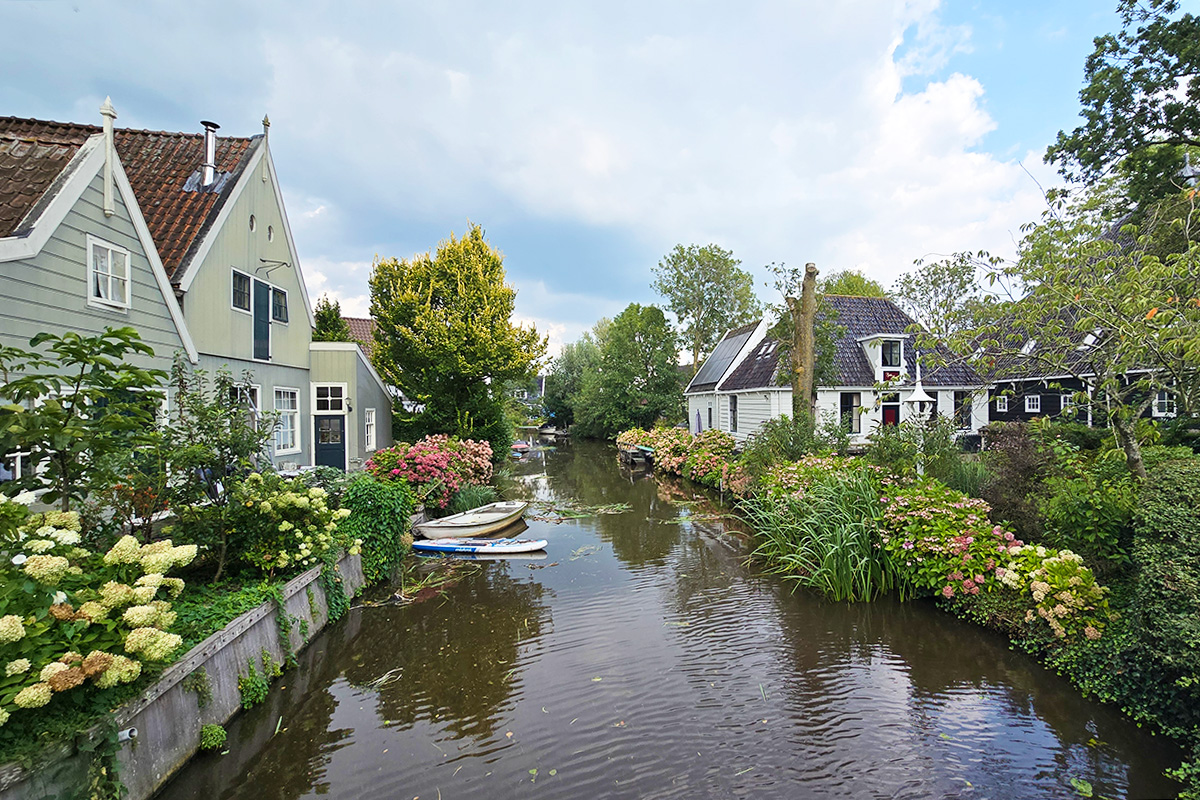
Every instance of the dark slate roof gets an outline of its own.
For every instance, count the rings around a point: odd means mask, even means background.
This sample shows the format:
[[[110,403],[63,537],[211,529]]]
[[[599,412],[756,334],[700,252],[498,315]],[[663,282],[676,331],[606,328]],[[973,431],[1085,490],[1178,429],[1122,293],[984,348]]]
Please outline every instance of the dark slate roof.
[[[777,369],[779,349],[778,340],[768,337],[755,348],[721,384],[720,391],[743,390],[776,385],[775,377]]]
[[[262,137],[216,137],[216,180],[208,187],[199,187],[199,172],[203,159],[203,133],[178,133],[116,128],[115,146],[167,273],[175,282],[187,256],[211,227]],[[98,126],[5,117],[0,117],[0,236],[10,235],[86,140],[103,129]]]
[[[94,130],[86,126],[22,119],[11,117],[0,117],[0,238],[18,233],[19,224],[35,206]]]
[[[365,318],[343,317],[349,328],[351,333],[351,337],[362,346],[363,350],[368,354],[372,353],[374,339],[375,321],[371,318]]]
[[[714,388],[758,325],[757,321],[729,331],[705,361],[688,386],[686,391],[708,391]]]
[[[823,385],[869,387],[875,385],[875,376],[859,338],[880,334],[906,339],[908,343],[904,348],[907,374],[916,375],[916,354],[913,345],[914,335],[905,332],[914,324],[913,320],[891,301],[882,298],[824,295],[818,313],[840,328],[833,360],[833,378]],[[721,391],[748,390],[775,386],[780,351],[773,339],[767,339],[745,358],[719,387]],[[951,356],[948,350],[940,346],[938,350],[948,365],[923,371],[922,384],[928,386],[966,386],[979,385],[983,382],[974,369]]]

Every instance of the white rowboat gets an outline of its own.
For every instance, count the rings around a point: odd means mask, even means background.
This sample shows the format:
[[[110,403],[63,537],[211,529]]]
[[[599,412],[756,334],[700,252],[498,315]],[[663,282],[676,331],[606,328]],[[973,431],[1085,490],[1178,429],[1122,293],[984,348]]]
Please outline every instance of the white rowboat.
[[[498,532],[515,522],[522,516],[528,504],[522,501],[505,501],[490,504],[464,512],[439,519],[417,524],[415,530],[427,539],[440,539],[481,537]]]
[[[496,539],[444,539],[428,541],[418,541],[413,543],[413,549],[419,553],[459,554],[494,555],[529,553],[542,550],[547,546],[547,541],[543,539],[536,540],[508,538]]]

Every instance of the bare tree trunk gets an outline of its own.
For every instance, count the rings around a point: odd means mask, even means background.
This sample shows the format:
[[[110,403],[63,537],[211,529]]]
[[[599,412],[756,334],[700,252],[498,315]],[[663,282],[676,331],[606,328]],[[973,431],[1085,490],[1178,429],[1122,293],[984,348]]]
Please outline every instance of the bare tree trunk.
[[[814,418],[813,395],[815,360],[814,328],[817,305],[816,300],[816,277],[819,271],[812,262],[806,264],[800,300],[790,297],[785,298],[792,316],[793,326],[793,337],[791,349],[792,371],[792,407],[793,419]]]
[[[1116,413],[1110,417],[1117,443],[1125,453],[1128,467],[1130,471],[1140,482],[1145,483],[1149,480],[1133,424],[1120,413]]]

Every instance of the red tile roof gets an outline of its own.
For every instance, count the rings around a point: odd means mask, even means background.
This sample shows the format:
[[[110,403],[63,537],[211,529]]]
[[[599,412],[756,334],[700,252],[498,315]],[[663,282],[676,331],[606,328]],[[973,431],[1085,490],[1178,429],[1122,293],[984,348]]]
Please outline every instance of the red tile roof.
[[[88,127],[67,123],[45,122],[0,116],[0,236],[8,236],[18,232],[19,224],[40,199],[94,130]]]
[[[375,321],[370,318],[365,318],[343,317],[349,328],[353,339],[361,344],[364,351],[369,355],[371,354],[374,342]]]
[[[200,187],[198,177],[203,158],[203,133],[177,133],[116,128],[116,148],[169,277],[175,282],[188,254],[213,223],[263,136],[216,138],[216,180],[208,187]],[[0,117],[0,236],[10,235],[88,137],[103,130],[100,126]]]

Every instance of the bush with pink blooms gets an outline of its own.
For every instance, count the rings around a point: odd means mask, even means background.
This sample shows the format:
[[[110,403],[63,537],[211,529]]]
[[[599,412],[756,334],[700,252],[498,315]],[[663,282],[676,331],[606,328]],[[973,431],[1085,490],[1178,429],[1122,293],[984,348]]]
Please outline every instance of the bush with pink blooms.
[[[401,478],[408,482],[418,497],[439,508],[445,508],[455,492],[467,485],[486,485],[492,476],[492,450],[489,443],[440,434],[427,436],[414,444],[402,443],[378,451],[365,463],[365,469],[378,479],[386,481]]]
[[[1098,585],[1091,571],[1082,565],[1080,557],[1068,551],[1058,551],[1022,543],[1013,533],[989,522],[989,505],[932,481],[905,487],[892,485],[882,498],[884,508],[880,545],[894,561],[902,577],[902,587],[912,594],[932,593],[967,604],[978,594],[1000,591],[1014,596],[1025,609],[1024,624],[1042,620],[1057,639],[1081,633],[1090,639],[1098,638],[1109,616],[1106,590]]]
[[[729,473],[733,460],[733,454],[736,443],[733,437],[727,433],[716,429],[708,429],[692,438],[682,469],[683,476],[698,483],[714,488],[722,486]]]

